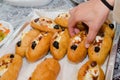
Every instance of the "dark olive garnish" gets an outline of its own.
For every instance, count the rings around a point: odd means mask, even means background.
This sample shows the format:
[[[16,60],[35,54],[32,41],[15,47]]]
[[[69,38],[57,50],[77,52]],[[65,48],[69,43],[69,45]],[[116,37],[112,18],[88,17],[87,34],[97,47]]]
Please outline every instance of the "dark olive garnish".
[[[114,24],[110,23],[112,24],[109,24],[109,26],[112,30],[114,28]]]
[[[95,53],[96,52],[99,52],[100,50],[100,48],[98,46],[94,48]]]
[[[55,29],[59,29],[61,27],[59,25],[55,25],[54,28]]]
[[[21,45],[21,41],[18,41],[17,44],[18,47],[22,46]]]
[[[39,18],[37,18],[33,21],[36,22],[40,21],[39,20]]]
[[[97,64],[97,62],[96,61],[92,61],[91,63],[91,67],[95,67]]]
[[[36,46],[37,45],[35,41],[33,41],[32,44],[31,48],[34,49]]]
[[[14,58],[14,54],[12,54],[11,53],[10,58]]]
[[[59,43],[56,41],[54,41],[53,46],[57,49],[59,49]]]
[[[76,50],[77,46],[78,45],[72,45],[71,48],[72,50]]]

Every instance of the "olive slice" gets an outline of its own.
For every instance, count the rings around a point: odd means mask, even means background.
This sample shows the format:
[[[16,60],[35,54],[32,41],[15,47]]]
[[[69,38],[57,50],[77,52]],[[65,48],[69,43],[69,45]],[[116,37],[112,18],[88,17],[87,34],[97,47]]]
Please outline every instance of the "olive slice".
[[[90,65],[92,66],[90,67],[94,67],[98,64],[97,63],[96,61],[92,61]]]
[[[14,58],[14,54],[12,54],[11,53],[10,58]]]
[[[22,46],[21,45],[21,41],[18,41],[17,44],[18,47]]]
[[[110,23],[112,24],[109,24],[109,26],[112,30],[114,28],[114,24]]]
[[[36,46],[37,45],[35,41],[33,41],[32,44],[31,48],[34,49]]]
[[[59,43],[56,41],[54,41],[53,46],[57,49],[59,49]]]
[[[61,27],[59,25],[55,25],[54,28],[55,29],[59,29]]]
[[[100,48],[98,46],[94,48],[95,53],[96,52],[99,52],[100,50]]]
[[[39,18],[37,18],[33,21],[37,23],[39,20]]]
[[[72,45],[71,48],[72,50],[76,50],[77,46],[78,45]]]

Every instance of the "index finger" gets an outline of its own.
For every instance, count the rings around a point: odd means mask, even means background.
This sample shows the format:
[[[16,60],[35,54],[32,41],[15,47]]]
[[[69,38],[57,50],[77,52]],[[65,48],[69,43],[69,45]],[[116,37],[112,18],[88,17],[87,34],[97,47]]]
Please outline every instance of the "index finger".
[[[70,36],[74,36],[75,34],[75,29],[74,29],[77,22],[74,17],[75,16],[73,16],[69,18],[68,23],[68,29]]]

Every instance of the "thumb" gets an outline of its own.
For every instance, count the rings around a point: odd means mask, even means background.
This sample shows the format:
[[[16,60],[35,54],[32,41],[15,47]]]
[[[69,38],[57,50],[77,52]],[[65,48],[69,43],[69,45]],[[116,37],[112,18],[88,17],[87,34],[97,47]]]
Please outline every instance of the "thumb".
[[[89,31],[86,39],[85,46],[87,49],[89,47],[92,42],[93,42],[98,32],[98,30],[89,28]]]

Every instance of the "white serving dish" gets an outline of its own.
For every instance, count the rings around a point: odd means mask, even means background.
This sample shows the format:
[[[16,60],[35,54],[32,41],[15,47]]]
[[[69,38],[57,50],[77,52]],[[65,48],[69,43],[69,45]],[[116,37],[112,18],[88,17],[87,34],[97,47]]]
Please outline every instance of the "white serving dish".
[[[88,61],[88,57],[85,58],[82,62],[78,64],[74,64],[70,62],[69,61],[66,56],[61,60],[59,62],[61,66],[61,69],[59,74],[57,78],[57,80],[77,80],[77,77],[78,71],[82,65]],[[32,63],[29,63],[26,59],[25,57],[23,60],[23,65],[21,69],[20,73],[17,80],[28,80],[28,78],[29,78],[36,67],[37,63],[38,64],[46,58],[51,57],[52,57],[49,51],[48,53],[45,57],[41,59],[36,62]],[[8,47],[2,48],[0,52],[1,52],[0,56],[2,56],[8,53],[15,53],[15,47],[16,43],[20,40],[22,33],[23,33],[31,29],[30,25],[29,24],[25,27],[26,28],[19,33],[21,34],[18,34],[14,40],[10,43]],[[65,11],[55,11],[39,10],[35,10],[30,14],[32,15],[31,20],[36,18],[38,17],[45,16],[50,18],[54,18],[53,19],[60,13],[67,12]],[[103,66],[102,67],[103,70],[106,75],[106,73],[108,65],[109,55],[105,62]],[[24,26],[19,27],[22,28],[19,30],[23,29],[22,27]],[[111,61],[112,64],[114,61]]]
[[[23,7],[37,7],[40,6],[38,7],[46,5],[52,1],[53,0],[3,0],[6,2],[10,4],[11,5]]]
[[[7,42],[9,38],[12,34],[13,32],[13,28],[11,24],[5,21],[1,20],[0,19],[0,23],[2,23],[2,25],[6,28],[10,30],[10,31],[4,39],[0,42],[0,46],[2,46]]]

